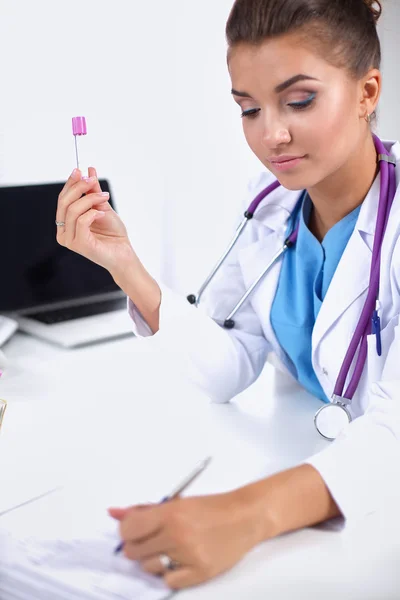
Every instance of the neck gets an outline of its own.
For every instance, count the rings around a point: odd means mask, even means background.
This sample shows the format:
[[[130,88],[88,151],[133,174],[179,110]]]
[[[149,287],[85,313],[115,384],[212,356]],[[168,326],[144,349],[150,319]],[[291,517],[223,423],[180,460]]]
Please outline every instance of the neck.
[[[377,162],[377,154],[372,136],[368,136],[368,138],[363,144],[340,169],[314,187],[307,190],[311,199],[313,206],[310,217],[309,228],[318,240],[322,241],[327,231],[362,203],[367,195],[375,179],[379,169]]]

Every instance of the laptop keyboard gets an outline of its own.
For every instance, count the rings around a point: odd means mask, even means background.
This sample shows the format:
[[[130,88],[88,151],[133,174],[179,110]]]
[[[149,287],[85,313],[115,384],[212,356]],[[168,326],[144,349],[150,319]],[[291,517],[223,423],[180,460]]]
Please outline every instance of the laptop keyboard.
[[[47,324],[54,324],[94,315],[111,312],[125,308],[127,305],[126,297],[102,301],[98,301],[86,304],[59,309],[30,314],[26,316],[37,321]]]

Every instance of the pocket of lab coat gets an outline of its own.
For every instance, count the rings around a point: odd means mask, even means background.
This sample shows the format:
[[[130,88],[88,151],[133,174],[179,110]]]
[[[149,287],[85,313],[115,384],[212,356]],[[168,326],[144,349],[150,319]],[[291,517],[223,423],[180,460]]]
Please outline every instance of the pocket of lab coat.
[[[381,380],[383,371],[389,351],[395,336],[395,329],[399,322],[399,315],[395,315],[381,332],[381,356],[377,355],[376,337],[374,333],[367,336],[368,352],[368,376],[369,384]]]

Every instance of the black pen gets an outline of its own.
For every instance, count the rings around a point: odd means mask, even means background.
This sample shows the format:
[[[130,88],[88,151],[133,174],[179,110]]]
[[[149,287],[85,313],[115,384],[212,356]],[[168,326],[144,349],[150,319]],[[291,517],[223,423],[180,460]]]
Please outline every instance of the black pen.
[[[170,501],[177,497],[202,473],[209,464],[211,460],[210,456],[199,463],[171,492],[160,501],[160,504]],[[114,551],[114,554],[121,552],[124,546],[124,542],[121,542]]]

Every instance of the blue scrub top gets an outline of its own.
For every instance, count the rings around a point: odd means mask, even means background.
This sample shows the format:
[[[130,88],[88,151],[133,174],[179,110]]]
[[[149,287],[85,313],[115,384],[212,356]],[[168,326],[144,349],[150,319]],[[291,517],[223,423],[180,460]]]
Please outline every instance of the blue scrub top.
[[[329,402],[313,370],[311,358],[311,342],[314,325],[322,303],[341,257],[354,229],[361,205],[346,216],[329,230],[320,244],[308,228],[312,205],[308,192],[304,192],[294,212],[289,232],[293,231],[293,222],[300,223],[297,241],[294,247],[287,250],[284,256],[278,284],[270,315],[271,324],[279,343],[293,363],[296,370],[299,383],[312,394],[325,402]]]

